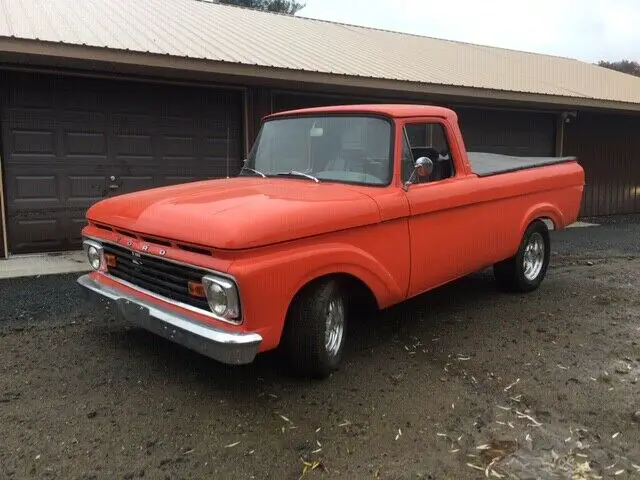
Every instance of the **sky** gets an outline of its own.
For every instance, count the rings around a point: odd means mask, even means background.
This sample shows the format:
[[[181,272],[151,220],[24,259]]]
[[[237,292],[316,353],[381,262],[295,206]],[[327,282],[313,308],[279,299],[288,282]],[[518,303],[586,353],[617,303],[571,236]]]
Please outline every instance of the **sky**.
[[[640,0],[469,0],[297,0],[307,4],[297,15],[307,17],[473,43],[573,58],[589,62],[623,60],[640,61]]]

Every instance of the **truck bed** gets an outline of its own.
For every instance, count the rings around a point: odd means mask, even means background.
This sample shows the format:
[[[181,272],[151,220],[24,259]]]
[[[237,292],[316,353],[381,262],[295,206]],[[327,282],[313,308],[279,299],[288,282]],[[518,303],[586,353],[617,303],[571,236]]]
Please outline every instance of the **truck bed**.
[[[576,161],[576,157],[526,157],[480,152],[468,152],[468,156],[473,172],[480,177],[496,175],[510,172],[556,164]]]

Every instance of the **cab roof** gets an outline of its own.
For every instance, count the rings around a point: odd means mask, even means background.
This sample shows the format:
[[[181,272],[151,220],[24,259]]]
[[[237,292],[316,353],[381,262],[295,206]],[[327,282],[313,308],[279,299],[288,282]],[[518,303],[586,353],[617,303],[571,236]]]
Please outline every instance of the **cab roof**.
[[[428,105],[406,104],[357,104],[355,105],[347,105],[325,106],[283,111],[265,116],[263,120],[267,120],[280,117],[313,114],[343,114],[354,113],[375,114],[395,118],[400,118],[420,116],[440,117],[457,122],[457,115],[453,110],[443,107]]]

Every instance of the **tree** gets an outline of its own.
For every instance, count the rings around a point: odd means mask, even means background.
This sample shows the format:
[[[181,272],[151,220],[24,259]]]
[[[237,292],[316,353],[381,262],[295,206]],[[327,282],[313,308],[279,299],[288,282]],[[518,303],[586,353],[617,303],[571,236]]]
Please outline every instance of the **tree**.
[[[218,0],[218,3],[238,6],[271,12],[293,15],[306,6],[306,4],[291,0]]]
[[[640,65],[638,62],[626,60],[622,60],[613,62],[603,61],[598,62],[598,65],[602,67],[633,75],[640,77]]]

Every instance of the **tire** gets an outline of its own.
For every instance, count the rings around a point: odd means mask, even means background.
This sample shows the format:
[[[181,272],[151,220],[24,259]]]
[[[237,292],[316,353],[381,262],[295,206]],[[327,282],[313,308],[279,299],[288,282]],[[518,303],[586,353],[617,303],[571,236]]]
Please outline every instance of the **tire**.
[[[500,289],[508,292],[519,293],[526,293],[534,291],[539,287],[546,275],[550,258],[550,242],[548,228],[544,222],[537,220],[530,224],[524,234],[517,252],[513,257],[493,265],[494,276]]]
[[[344,286],[339,279],[329,278],[314,283],[304,288],[294,299],[288,313],[283,334],[283,350],[289,367],[294,375],[322,379],[327,377],[339,368],[345,343],[348,311],[347,295]]]

